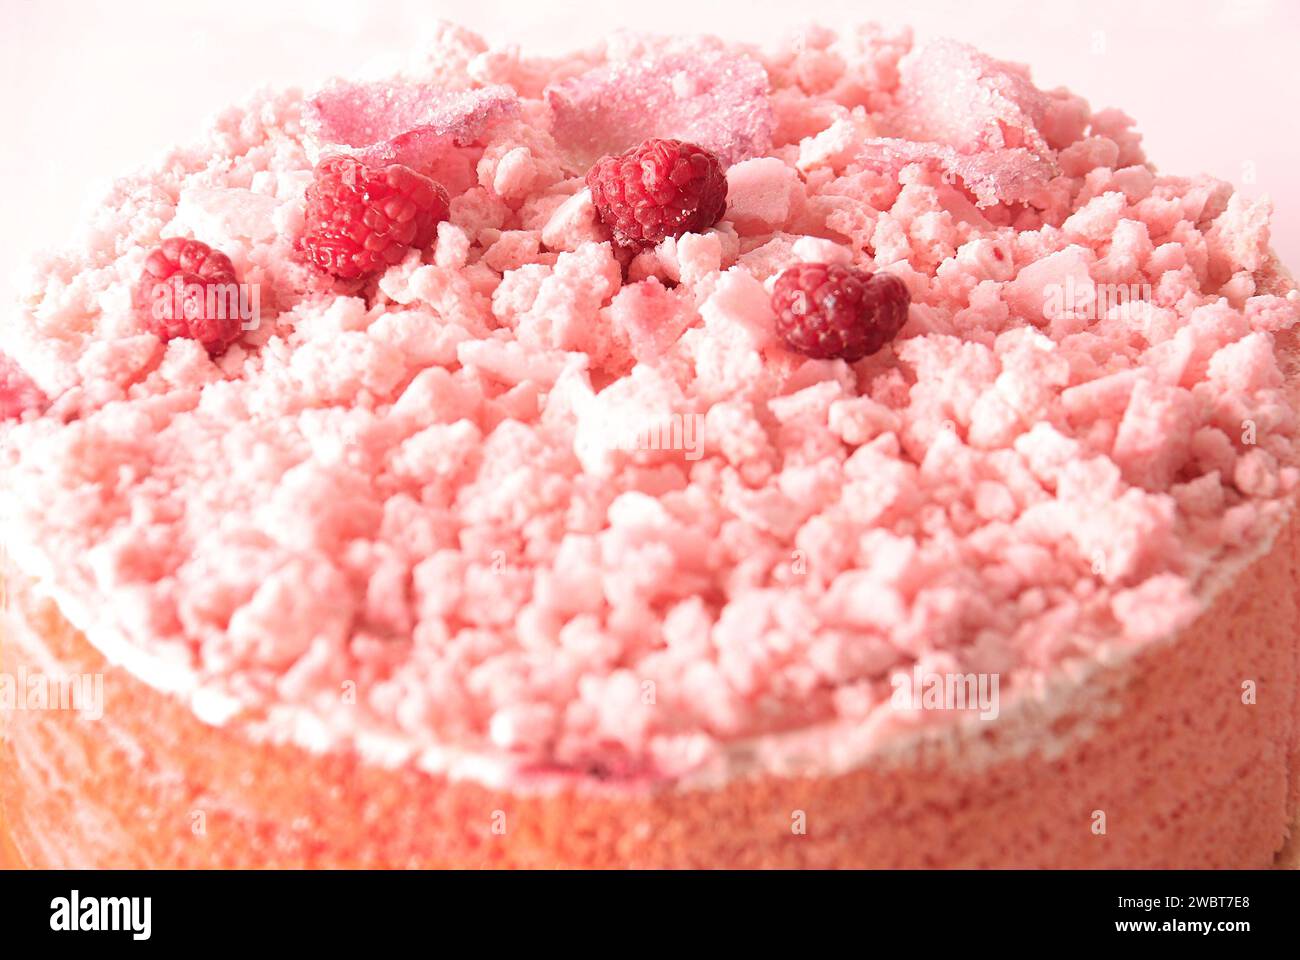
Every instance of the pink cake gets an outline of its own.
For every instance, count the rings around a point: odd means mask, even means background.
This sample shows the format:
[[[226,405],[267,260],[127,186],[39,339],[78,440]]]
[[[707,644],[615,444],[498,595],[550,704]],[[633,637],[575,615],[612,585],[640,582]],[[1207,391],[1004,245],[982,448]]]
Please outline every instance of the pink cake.
[[[119,181],[80,241],[41,262],[0,337],[7,611],[0,676],[102,677],[102,709],[5,709],[0,798],[12,858],[36,866],[1267,866],[1283,845],[1300,797],[1294,340],[1300,296],[1269,250],[1269,207],[1214,179],[1157,174],[1125,114],[1035,86],[1026,71],[960,45],[867,27],[843,35],[809,29],[775,49],[629,35],[559,60],[532,58],[450,26],[397,77],[259,96],[141,174]],[[231,288],[230,315],[151,313],[141,291],[172,276]],[[812,340],[777,281],[803,272],[838,279]],[[862,351],[818,345],[841,323],[876,323]],[[888,304],[858,308],[865,284],[887,284]],[[649,153],[654,153],[676,187],[652,188]]]

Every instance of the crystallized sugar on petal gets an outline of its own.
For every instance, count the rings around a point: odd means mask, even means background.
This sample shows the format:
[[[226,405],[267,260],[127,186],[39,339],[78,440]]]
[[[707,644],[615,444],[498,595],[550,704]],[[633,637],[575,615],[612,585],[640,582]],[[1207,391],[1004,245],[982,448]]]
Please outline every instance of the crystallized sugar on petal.
[[[866,140],[857,158],[865,167],[895,176],[908,163],[921,163],[959,180],[977,197],[977,206],[984,207],[999,203],[1039,201],[1056,170],[1053,165],[1022,147],[989,150],[973,154],[964,154],[944,144],[889,138]]]
[[[366,162],[383,163],[399,162],[416,168],[428,166],[449,147],[473,142],[494,123],[518,110],[518,98],[512,89],[499,85],[477,89],[448,91],[434,84],[352,83],[339,82],[317,93],[305,106],[305,126],[322,147],[356,155]]]
[[[28,411],[43,408],[47,402],[45,395],[17,364],[6,354],[0,351],[0,421],[19,418]]]
[[[948,144],[963,153],[1022,147],[1041,157],[1050,155],[1050,147],[1040,131],[1049,115],[1050,99],[1030,82],[1026,68],[996,60],[961,43],[937,39],[911,53],[901,64],[898,106],[889,114],[885,126],[887,132],[900,137]]]
[[[940,39],[916,50],[902,62],[896,105],[881,119],[880,127],[889,137],[865,141],[857,159],[867,167],[894,175],[907,163],[922,163],[962,182],[982,207],[1019,201],[1046,207],[1045,188],[1058,171],[1054,146],[1066,146],[1082,134],[1087,116],[1086,103],[1064,95],[1054,98],[1034,87],[1023,68],[992,59],[964,45]]]
[[[623,153],[649,137],[665,137],[691,141],[716,153],[726,166],[770,151],[774,119],[768,100],[768,76],[760,64],[747,56],[713,51],[700,52],[652,54],[631,61],[609,63],[546,89],[546,98],[555,113],[554,136],[576,166],[584,168],[602,155]]]

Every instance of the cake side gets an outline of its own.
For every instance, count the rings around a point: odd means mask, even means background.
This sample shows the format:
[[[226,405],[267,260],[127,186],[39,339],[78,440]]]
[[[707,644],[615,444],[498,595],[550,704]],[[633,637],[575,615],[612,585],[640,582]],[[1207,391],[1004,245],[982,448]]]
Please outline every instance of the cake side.
[[[890,710],[891,681],[908,671],[1001,676],[1009,703],[1052,679],[1131,656],[1191,624],[1214,572],[1258,551],[1285,521],[1295,483],[1292,406],[1285,400],[1274,338],[1296,322],[1295,292],[1268,286],[1267,211],[1212,180],[1156,176],[1126,120],[962,47],[865,30],[840,38],[816,31],[783,51],[627,38],[563,64],[522,59],[450,30],[436,54],[439,94],[402,77],[389,121],[419,130],[355,131],[340,110],[373,107],[373,87],[345,84],[312,98],[276,94],[223,118],[207,139],[119,188],[88,246],[50,260],[4,345],[53,405],[6,430],[5,504],[12,552],[68,604],[112,614],[112,624],[79,623],[96,642],[203,696],[204,716],[332,751],[367,743],[395,766],[439,750],[502,782],[556,775],[661,783],[710,776],[749,744],[839,723],[894,743],[951,716]],[[581,174],[591,151],[646,129],[638,104],[666,70],[715,122],[690,130],[728,159],[729,208],[718,226],[626,256],[594,217]],[[452,196],[435,244],[352,291],[322,287],[293,249],[323,134],[369,157],[411,147]],[[845,260],[897,275],[911,291],[910,320],[893,346],[856,363],[802,359],[774,340],[768,288],[778,271],[803,260]],[[143,331],[128,296],[148,249],[162,236],[185,233],[218,245],[263,293],[263,321],[216,361],[196,344]],[[1111,286],[1140,295],[1096,306]],[[970,109],[946,109],[949,89]]]

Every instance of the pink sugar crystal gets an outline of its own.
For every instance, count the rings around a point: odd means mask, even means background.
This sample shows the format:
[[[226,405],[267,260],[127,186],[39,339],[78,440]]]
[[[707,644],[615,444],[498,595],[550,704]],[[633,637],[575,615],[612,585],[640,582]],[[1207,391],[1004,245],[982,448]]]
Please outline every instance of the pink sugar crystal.
[[[1054,173],[1054,166],[1023,148],[996,149],[974,154],[963,154],[943,144],[896,139],[874,139],[865,141],[856,159],[868,167],[894,176],[908,163],[921,163],[940,170],[947,176],[960,180],[977,199],[977,206],[986,207],[1002,202],[1032,202],[1040,198]]]
[[[0,351],[0,420],[17,419],[29,410],[43,408],[48,401],[44,394],[40,389],[8,355]]]
[[[948,144],[963,153],[1021,147],[1041,156],[1049,154],[1049,146],[1040,132],[1048,116],[1050,101],[1048,96],[1034,87],[1023,67],[998,61],[962,44],[939,39],[916,50],[901,63],[898,107],[888,117],[886,131],[898,137]]]
[[[448,91],[434,84],[350,83],[340,81],[315,94],[305,105],[306,128],[321,144],[355,155],[367,163],[402,163],[417,169],[430,167],[449,147],[473,142],[487,127],[518,109],[518,98],[510,88],[498,85],[477,89]]]
[[[554,136],[576,166],[585,167],[603,155],[620,153],[651,137],[679,138],[714,151],[726,166],[770,151],[774,119],[767,97],[768,79],[762,65],[745,56],[712,51],[691,53],[671,53],[604,65],[546,89],[546,98],[554,111]]]
[[[1023,67],[998,61],[956,42],[941,40],[927,44],[907,57],[901,67],[898,100],[880,124],[889,137],[865,141],[857,159],[870,168],[895,175],[906,163],[924,163],[963,183],[982,207],[1002,203],[1024,202],[1046,204],[1045,188],[1058,171],[1053,147],[1066,144],[1082,133],[1078,116],[1086,116],[1086,105],[1075,99],[1051,96],[1034,87]]]

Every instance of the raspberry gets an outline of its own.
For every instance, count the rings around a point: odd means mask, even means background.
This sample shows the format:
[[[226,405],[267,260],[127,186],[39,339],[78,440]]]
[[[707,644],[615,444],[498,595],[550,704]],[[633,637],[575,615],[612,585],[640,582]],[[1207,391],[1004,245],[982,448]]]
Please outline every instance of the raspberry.
[[[652,246],[667,237],[702,231],[718,222],[725,210],[727,191],[725,174],[717,156],[702,147],[678,140],[653,138],[618,156],[607,156],[596,162],[586,177],[596,209],[618,244],[629,247]]]
[[[839,358],[852,362],[876,352],[896,336],[907,321],[910,294],[902,281],[888,273],[874,273],[845,266],[820,263],[803,263],[785,270],[777,279],[771,301],[777,316],[775,329],[790,349],[817,359]]]
[[[135,307],[147,330],[166,340],[181,337],[196,339],[214,356],[224,352],[241,334],[240,300],[234,267],[226,255],[197,240],[170,237],[149,254],[134,293]]]
[[[449,199],[442,185],[399,163],[375,169],[351,157],[333,156],[320,162],[314,172],[314,180],[306,192],[306,228],[300,245],[308,260],[321,271],[343,280],[357,280],[401,261],[409,249],[427,247],[435,236],[437,224],[449,217]]]

